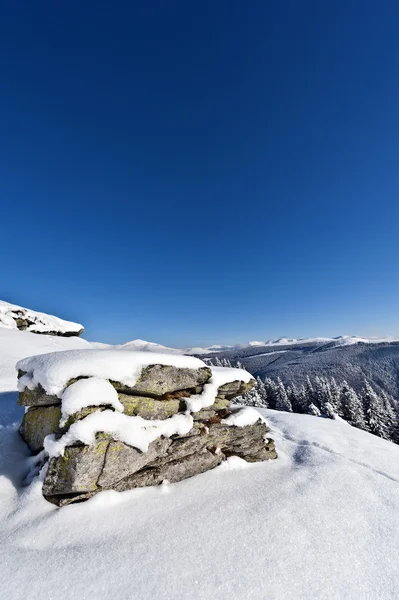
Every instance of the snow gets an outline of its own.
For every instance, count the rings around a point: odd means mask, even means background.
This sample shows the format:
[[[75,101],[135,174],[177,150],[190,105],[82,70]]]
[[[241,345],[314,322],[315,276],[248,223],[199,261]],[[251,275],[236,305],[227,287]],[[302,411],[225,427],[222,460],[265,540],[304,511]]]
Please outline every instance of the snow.
[[[126,343],[115,345],[98,342],[90,342],[94,348],[105,348],[119,350],[124,350],[141,351],[162,353],[175,354],[195,355],[208,354],[230,349],[233,347],[229,346],[211,346],[206,348],[200,347],[176,348],[165,346],[160,344],[139,339],[135,339]]]
[[[66,350],[90,348],[91,346],[87,341],[76,336],[70,337],[66,337],[43,335],[39,335],[25,331],[20,331],[16,329],[8,329],[0,327],[0,391],[16,390],[16,377],[15,364],[24,357],[37,354],[50,353]]]
[[[72,424],[66,433],[57,441],[53,435],[45,437],[44,448],[50,457],[63,455],[66,447],[76,442],[82,442],[87,445],[95,444],[96,432],[110,433],[113,438],[136,448],[142,452],[146,452],[150,443],[161,436],[169,437],[175,434],[183,435],[189,432],[193,425],[192,415],[180,413],[164,420],[147,420],[137,416],[129,416],[109,410],[93,412],[83,419]]]
[[[350,600],[362,598],[393,600],[397,598],[399,535],[399,446],[354,428],[342,421],[261,409],[271,428],[270,436],[275,439],[279,458],[271,462],[250,464],[233,457],[216,469],[179,483],[119,493],[112,491],[100,493],[88,502],[59,509],[42,498],[40,477],[28,487],[21,487],[33,458],[17,432],[23,409],[17,406],[15,361],[25,355],[59,349],[55,344],[84,343],[78,338],[51,338],[4,328],[0,330],[0,544],[2,551],[0,566],[0,597],[9,600],[32,598],[56,598],[60,600],[117,598],[123,600],[154,597],[158,600],[203,600],[216,597],[220,600],[240,600],[244,598]]]
[[[278,354],[283,354],[289,351],[287,350],[278,350],[276,351],[272,351],[264,353],[256,354],[255,357],[258,358],[260,357],[273,355]]]
[[[69,416],[79,411],[83,408],[89,406],[93,406],[108,405],[113,406],[116,411],[123,412],[124,408],[121,402],[119,401],[117,392],[113,386],[107,380],[96,377],[89,377],[91,378],[78,380],[66,388],[62,394],[61,411],[63,415],[59,425],[64,426]]]
[[[348,336],[340,336],[335,338],[330,341],[334,341],[335,345],[345,346],[346,345],[351,345],[359,343],[375,344],[399,341],[393,337],[386,337],[382,338],[374,337]]]
[[[128,350],[135,351],[154,352],[158,353],[179,354],[179,355],[185,353],[183,349],[178,349],[164,346],[160,344],[139,339],[137,339],[132,341],[117,345],[105,344],[97,342],[92,342],[92,346],[95,348],[105,348],[117,350]]]
[[[207,366],[199,359],[191,356],[160,354],[155,353],[93,349],[86,350],[72,350],[61,354],[57,353],[29,357],[18,362],[17,368],[27,372],[28,376],[24,378],[19,388],[21,392],[24,386],[35,387],[39,384],[51,395],[56,395],[60,396],[69,380],[80,376],[97,377],[117,381],[127,386],[133,387],[140,375],[142,368],[151,365],[159,364],[184,368],[198,369]]]
[[[252,407],[248,406],[231,413],[228,417],[222,420],[222,423],[231,426],[242,427],[250,425],[254,425],[257,421],[261,420],[265,421],[259,411]]]
[[[27,331],[39,333],[56,332],[63,334],[69,332],[74,332],[77,334],[83,331],[83,327],[81,324],[67,321],[54,316],[28,309],[0,300],[0,327],[13,329],[17,329],[17,325],[15,319],[19,317],[34,322],[27,327]]]
[[[241,381],[248,383],[253,377],[250,373],[242,369],[221,367],[211,367],[212,373],[211,379],[204,385],[203,392],[197,395],[193,395],[189,398],[185,398],[185,401],[188,411],[193,412],[197,412],[204,408],[211,406],[214,402],[216,397],[218,388],[221,386],[234,381]]]

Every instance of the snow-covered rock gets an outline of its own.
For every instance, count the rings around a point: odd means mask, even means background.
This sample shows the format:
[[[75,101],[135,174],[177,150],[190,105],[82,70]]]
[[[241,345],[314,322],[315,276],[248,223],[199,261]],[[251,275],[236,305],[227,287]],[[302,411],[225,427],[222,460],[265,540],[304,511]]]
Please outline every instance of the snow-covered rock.
[[[34,333],[68,337],[81,335],[84,330],[83,326],[77,323],[66,321],[55,316],[35,311],[25,308],[0,300],[0,327],[11,329],[17,329]]]
[[[20,380],[20,392],[25,388],[32,390],[39,385],[49,394],[60,395],[69,380],[80,377],[99,377],[111,380],[115,383],[118,390],[122,392],[158,396],[173,391],[190,388],[201,385],[211,377],[211,370],[200,359],[190,356],[161,354],[145,352],[141,352],[89,349],[87,350],[73,350],[62,354],[56,353],[30,357],[18,362],[17,369],[26,373]]]
[[[231,399],[251,388],[255,381],[249,373],[241,369],[207,367],[200,359],[190,356],[127,351],[90,349],[34,356],[18,362],[20,404],[29,407],[22,420],[21,434],[32,450],[38,452],[44,447],[44,459],[48,458],[42,494],[51,502],[60,506],[89,498],[104,489],[123,490],[158,484],[165,480],[176,482],[214,467],[233,454],[252,462],[276,458],[273,440],[266,437],[268,429],[260,414],[253,409],[229,410]],[[163,402],[172,413],[157,419]],[[150,419],[139,413],[144,408]],[[130,396],[134,402],[125,401]]]

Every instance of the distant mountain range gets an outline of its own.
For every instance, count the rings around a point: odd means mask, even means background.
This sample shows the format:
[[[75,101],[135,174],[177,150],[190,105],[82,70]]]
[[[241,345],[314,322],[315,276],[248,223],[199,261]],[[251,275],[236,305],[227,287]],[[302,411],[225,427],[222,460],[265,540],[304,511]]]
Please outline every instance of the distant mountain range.
[[[308,374],[312,378],[318,375],[333,377],[339,382],[346,380],[356,391],[360,391],[364,383],[364,379],[368,379],[377,390],[383,390],[399,400],[399,341],[376,338],[365,338],[357,336],[340,336],[335,338],[316,338],[294,339],[281,338],[264,342],[256,341],[230,346],[211,346],[207,348],[198,347],[178,349],[164,346],[151,342],[136,340],[117,346],[109,346],[93,343],[93,346],[167,353],[181,353],[201,356],[203,360],[214,361],[216,357],[225,358],[233,365],[238,361],[255,376],[276,378],[280,377],[287,384],[292,382],[299,385],[305,381]]]
[[[382,343],[390,343],[395,341],[399,341],[392,338],[368,338],[357,336],[339,336],[332,338],[323,337],[309,338],[283,338],[273,339],[266,341],[251,341],[244,343],[233,345],[214,345],[205,347],[172,348],[156,343],[138,339],[118,345],[112,345],[95,342],[91,343],[95,346],[102,347],[128,349],[143,351],[179,354],[202,355],[229,352],[233,352],[250,349],[268,348],[276,346],[303,346],[309,344],[319,345],[333,347],[351,345],[361,343],[375,344]]]

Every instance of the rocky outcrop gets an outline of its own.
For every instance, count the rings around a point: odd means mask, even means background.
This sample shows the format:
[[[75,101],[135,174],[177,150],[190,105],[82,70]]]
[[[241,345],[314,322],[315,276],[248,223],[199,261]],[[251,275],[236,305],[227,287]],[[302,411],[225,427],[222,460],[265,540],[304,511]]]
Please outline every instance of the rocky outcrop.
[[[83,326],[77,323],[66,321],[55,316],[27,309],[4,301],[0,301],[0,327],[4,327],[34,333],[65,337],[80,336],[84,331]]]
[[[59,506],[84,500],[103,490],[123,491],[133,488],[159,484],[164,481],[175,482],[212,469],[230,456],[238,456],[250,462],[277,458],[274,443],[268,436],[269,430],[261,415],[252,410],[249,421],[240,426],[233,425],[244,420],[235,418],[236,409],[232,408],[231,401],[255,384],[245,371],[231,369],[220,386],[216,385],[215,375],[209,367],[191,368],[158,364],[144,366],[134,385],[128,386],[110,378],[123,411],[119,413],[123,422],[122,433],[106,426],[111,416],[115,415],[115,406],[105,404],[98,406],[90,405],[90,398],[76,412],[61,419],[63,407],[61,398],[47,393],[45,389],[39,386],[32,390],[24,389],[20,394],[19,403],[28,407],[20,428],[21,435],[35,454],[47,447],[47,470],[43,486],[43,495],[49,501]],[[191,413],[188,409],[193,398],[201,400],[213,385],[214,391],[214,403]],[[103,422],[94,432],[93,442],[87,444],[87,432],[81,437],[89,420],[103,412]],[[128,443],[123,436],[131,423],[132,430],[142,427],[142,435],[150,441],[144,450],[142,439]],[[49,434],[51,443],[64,445],[61,450],[53,451],[45,439]],[[177,428],[170,427],[175,418],[181,419]],[[68,380],[66,388],[78,380]],[[22,370],[19,374],[22,382],[25,374]]]
[[[112,386],[119,392],[122,403],[127,405],[133,402],[137,397],[158,399],[162,401],[182,398],[201,393],[204,385],[211,377],[212,373],[211,369],[205,366],[198,369],[190,368],[178,368],[174,366],[154,364],[143,368],[141,374],[133,386],[129,386],[121,382],[110,379]],[[57,396],[49,395],[40,384],[32,390],[27,387],[19,393],[18,404],[25,406],[37,406],[60,405],[62,400]],[[243,382],[235,382],[237,388],[249,386]],[[66,383],[67,388],[79,379],[73,378]],[[20,370],[17,375],[21,380],[26,373]],[[220,398],[227,396],[221,386],[220,391]],[[231,397],[239,395],[235,392]],[[83,373],[80,378],[86,378]]]

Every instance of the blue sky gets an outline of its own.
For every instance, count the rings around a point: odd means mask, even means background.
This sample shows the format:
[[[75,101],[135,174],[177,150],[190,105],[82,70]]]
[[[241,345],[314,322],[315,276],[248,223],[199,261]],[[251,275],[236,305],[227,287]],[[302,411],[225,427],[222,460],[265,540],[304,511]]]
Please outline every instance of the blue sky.
[[[55,2],[3,2],[0,18],[1,82],[0,106],[1,298],[84,323],[87,338],[117,343],[139,337],[173,345],[228,343],[273,337],[353,334],[370,335],[399,335],[399,85],[399,4],[393,1],[293,2],[147,2]]]

